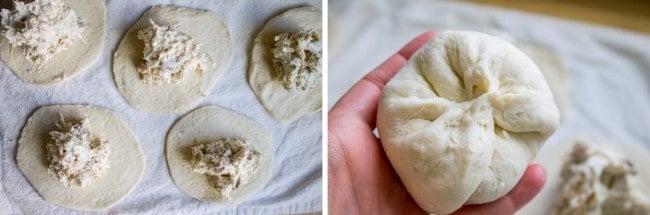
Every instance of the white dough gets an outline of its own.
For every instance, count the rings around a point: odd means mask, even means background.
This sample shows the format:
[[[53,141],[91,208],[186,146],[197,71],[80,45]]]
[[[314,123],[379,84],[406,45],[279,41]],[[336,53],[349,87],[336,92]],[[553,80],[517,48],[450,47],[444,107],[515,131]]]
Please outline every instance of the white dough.
[[[57,105],[42,107],[35,111],[28,120],[22,131],[21,136],[18,142],[16,159],[18,167],[29,181],[37,192],[48,202],[72,209],[90,211],[95,211],[107,209],[121,200],[131,191],[142,177],[145,166],[145,162],[142,150],[136,138],[124,121],[111,111],[98,107],[82,105]],[[48,164],[45,147],[46,143],[51,140],[49,132],[56,129],[55,123],[60,122],[59,112],[67,119],[75,119],[88,118],[90,132],[99,138],[106,141],[111,150],[108,159],[109,167],[104,171],[102,176],[95,179],[88,185],[84,187],[65,187],[55,175],[47,173]]]
[[[119,91],[131,106],[142,111],[160,114],[182,113],[196,106],[204,98],[211,93],[211,89],[219,76],[229,64],[233,55],[233,46],[228,28],[221,18],[209,11],[198,10],[173,6],[155,6],[145,12],[142,16],[124,36],[114,54],[113,65],[114,80]],[[211,61],[203,72],[198,71],[184,74],[184,79],[175,84],[150,85],[141,80],[140,75],[137,70],[137,65],[142,62],[144,42],[137,38],[138,31],[150,25],[150,19],[159,25],[177,24],[176,30],[192,38],[195,42],[200,44],[199,52],[207,55]]]
[[[564,114],[570,106],[570,96],[568,84],[569,82],[569,75],[564,66],[560,58],[550,50],[534,44],[526,43],[520,43],[516,45],[520,50],[530,57],[540,69],[546,80],[553,94],[555,102],[560,112],[561,120],[564,120]]]
[[[480,204],[496,200],[510,191],[519,180],[541,146],[559,125],[559,114],[550,90],[539,69],[526,55],[506,41],[482,33],[466,31],[448,31],[441,33],[416,52],[407,63],[386,85],[379,102],[377,122],[380,137],[386,154],[408,191],[421,208],[431,213],[448,214],[467,204]]]
[[[66,49],[54,55],[41,66],[40,71],[37,71],[38,66],[34,64],[25,57],[23,47],[18,47],[12,48],[4,36],[0,36],[0,56],[4,62],[14,73],[18,77],[24,82],[32,84],[52,84],[59,83],[75,76],[89,67],[98,59],[103,48],[106,31],[106,9],[103,0],[64,0],[65,4],[73,10],[80,18],[85,25],[82,36],[85,41],[78,40]]]
[[[299,90],[289,91],[284,88],[282,84],[272,78],[272,74],[274,70],[272,61],[273,57],[271,51],[274,46],[274,38],[277,34],[292,32],[302,29],[306,30],[310,29],[314,29],[316,33],[322,40],[321,13],[318,9],[308,6],[304,7],[291,9],[271,19],[261,31],[255,40],[252,53],[248,79],[250,85],[257,97],[268,112],[275,118],[282,121],[292,121],[304,115],[321,110],[322,104],[322,84],[308,90],[303,91]]]
[[[235,204],[239,203],[260,190],[265,186],[271,177],[274,152],[273,139],[267,129],[252,120],[228,110],[214,106],[203,106],[189,113],[176,122],[167,135],[166,150],[167,162],[173,181],[182,191],[191,196],[202,201],[223,204]],[[192,157],[191,146],[212,142],[220,138],[238,138],[247,140],[251,147],[260,152],[261,157],[259,169],[246,183],[230,193],[231,199],[223,198],[209,182],[207,174],[198,173],[193,171],[191,161]]]

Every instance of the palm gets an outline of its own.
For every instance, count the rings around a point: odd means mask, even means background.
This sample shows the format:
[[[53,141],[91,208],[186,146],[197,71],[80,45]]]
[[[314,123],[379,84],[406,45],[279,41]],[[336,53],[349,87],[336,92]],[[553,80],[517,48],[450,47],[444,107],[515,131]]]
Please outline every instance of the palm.
[[[368,124],[358,120],[341,118],[335,112],[330,114],[328,152],[330,157],[329,168],[329,174],[330,200],[335,198],[336,202],[330,202],[331,207],[336,207],[342,209],[348,209],[357,208],[365,213],[374,214],[379,212],[393,214],[425,214],[409,195],[390,165],[377,138],[372,133],[373,129]]]

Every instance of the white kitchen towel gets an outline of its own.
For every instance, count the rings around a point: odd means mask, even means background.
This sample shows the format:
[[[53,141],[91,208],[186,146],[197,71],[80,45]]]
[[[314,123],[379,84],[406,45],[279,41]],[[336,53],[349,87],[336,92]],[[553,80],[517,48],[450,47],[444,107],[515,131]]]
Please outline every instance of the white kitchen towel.
[[[146,168],[142,179],[128,196],[113,207],[100,213],[105,214],[280,214],[313,212],[322,210],[322,185],[321,112],[311,114],[289,123],[282,123],[272,118],[264,109],[249,86],[246,78],[253,41],[268,20],[288,9],[308,5],[321,8],[321,2],[316,0],[264,1],[247,0],[243,1],[141,1],[107,0],[107,37],[100,59],[86,71],[74,78],[54,86],[43,86],[26,84],[16,77],[4,63],[0,63],[0,177],[2,186],[0,190],[0,214],[86,214],[47,203],[33,188],[16,166],[16,144],[26,120],[34,110],[42,106],[60,104],[85,104],[103,107],[114,111],[128,124],[138,139],[146,157]],[[224,20],[230,31],[234,45],[234,57],[230,64],[220,76],[210,94],[200,105],[218,105],[250,118],[264,126],[274,135],[276,151],[273,163],[273,175],[269,182],[262,190],[240,205],[234,206],[222,206],[205,203],[192,198],[178,189],[170,177],[164,152],[165,138],[173,123],[185,114],[157,115],[139,111],[129,106],[117,90],[113,78],[111,65],[114,51],[125,33],[149,7],[156,5],[173,5],[212,11]]]

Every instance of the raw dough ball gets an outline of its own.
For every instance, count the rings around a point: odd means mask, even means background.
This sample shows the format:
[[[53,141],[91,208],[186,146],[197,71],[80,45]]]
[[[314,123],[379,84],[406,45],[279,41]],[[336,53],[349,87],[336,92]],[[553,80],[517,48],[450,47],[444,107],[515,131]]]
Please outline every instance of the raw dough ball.
[[[145,162],[142,150],[136,138],[124,121],[111,111],[98,107],[82,105],[56,105],[42,107],[35,111],[28,120],[22,131],[21,136],[18,142],[16,159],[18,167],[36,190],[46,201],[65,207],[78,210],[95,211],[107,209],[125,197],[135,186],[142,177],[145,166]],[[107,141],[111,151],[108,158],[109,167],[103,171],[102,176],[94,179],[92,183],[84,187],[65,187],[55,175],[48,174],[48,162],[46,157],[45,144],[51,140],[49,132],[56,129],[55,123],[59,122],[59,112],[66,118],[85,118],[89,120],[88,126],[91,133],[99,138]]]
[[[255,40],[252,54],[248,80],[251,87],[266,110],[275,118],[282,121],[291,121],[307,114],[319,111],[322,105],[322,84],[304,91],[300,90],[289,91],[285,89],[281,83],[273,79],[274,68],[272,60],[273,56],[271,51],[275,45],[274,36],[284,33],[294,32],[300,29],[313,29],[320,39],[322,38],[321,13],[318,9],[309,6],[304,7],[291,9],[277,16],[270,20],[259,34]]]
[[[82,35],[85,42],[78,40],[66,49],[53,55],[50,59],[43,64],[39,71],[37,71],[38,67],[25,57],[23,47],[12,48],[5,37],[0,36],[0,56],[7,66],[24,82],[32,84],[52,84],[59,83],[75,76],[89,67],[98,59],[103,48],[104,44],[106,25],[106,9],[103,0],[65,0],[65,4],[73,10],[85,25]]]
[[[229,64],[233,54],[233,46],[228,28],[223,21],[212,12],[172,6],[155,6],[145,12],[135,25],[126,33],[114,54],[113,65],[114,80],[119,91],[131,106],[143,111],[160,114],[182,113],[194,107],[209,94],[216,80]],[[140,30],[151,25],[150,19],[159,25],[164,26],[175,23],[177,30],[190,37],[197,43],[201,44],[199,51],[213,61],[207,64],[206,69],[184,74],[184,78],[176,84],[150,85],[141,80],[137,67],[143,60],[144,42],[137,37]]]
[[[446,214],[453,212],[465,204],[477,204],[489,202],[501,197],[511,190],[521,177],[528,164],[532,160],[543,143],[555,130],[559,123],[559,115],[550,90],[538,68],[528,57],[512,45],[498,38],[477,32],[461,31],[448,31],[440,34],[419,50],[385,87],[379,103],[377,125],[384,149],[389,159],[408,191],[422,208],[431,213]]]
[[[273,139],[267,129],[254,121],[231,111],[214,106],[205,106],[189,113],[176,122],[167,135],[166,150],[168,167],[173,180],[180,189],[187,194],[202,201],[223,204],[238,204],[264,187],[271,177],[274,152]],[[256,173],[249,179],[247,183],[232,191],[229,199],[220,195],[215,188],[211,185],[207,175],[192,171],[192,154],[191,147],[197,145],[216,141],[221,138],[238,138],[247,140],[252,148],[261,154],[260,166]]]

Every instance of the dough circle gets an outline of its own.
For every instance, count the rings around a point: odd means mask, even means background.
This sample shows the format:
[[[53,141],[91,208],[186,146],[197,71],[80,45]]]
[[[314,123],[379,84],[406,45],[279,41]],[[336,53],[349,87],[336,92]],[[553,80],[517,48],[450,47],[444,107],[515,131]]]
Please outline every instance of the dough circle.
[[[124,36],[114,54],[113,65],[114,80],[119,91],[131,106],[143,111],[160,114],[182,113],[194,107],[209,94],[218,77],[225,69],[231,61],[233,54],[233,46],[230,34],[226,25],[222,20],[210,11],[198,10],[173,6],[155,6],[145,12]],[[189,36],[196,42],[201,44],[199,51],[209,56],[212,63],[208,63],[206,70],[186,73],[184,79],[175,84],[151,85],[145,84],[141,79],[136,67],[142,61],[144,44],[142,40],[137,38],[138,31],[150,25],[150,18],[159,25],[177,24],[177,30]]]
[[[271,75],[274,70],[272,60],[272,55],[271,50],[274,46],[274,37],[279,34],[295,31],[299,29],[314,29],[322,41],[321,13],[318,9],[310,6],[291,9],[271,19],[261,31],[255,39],[251,59],[251,64],[249,70],[249,84],[262,104],[269,113],[275,118],[282,121],[291,121],[307,114],[319,111],[322,106],[322,84],[309,90],[303,91],[296,90],[291,92],[287,90],[278,82],[272,79]]]
[[[98,60],[104,45],[104,40],[106,36],[106,8],[103,0],[65,0],[65,4],[75,11],[75,12],[85,24],[85,28],[82,34],[83,38],[86,42],[79,40],[74,43],[66,49],[52,56],[49,60],[45,62],[40,71],[35,71],[38,67],[30,61],[26,59],[23,53],[24,48],[20,47],[12,48],[4,36],[0,36],[0,56],[5,63],[14,73],[18,77],[24,82],[32,84],[55,84],[76,76],[81,72],[85,70]]]
[[[220,204],[237,204],[243,201],[248,197],[262,189],[270,179],[272,172],[272,163],[274,155],[274,147],[272,137],[266,128],[252,120],[228,110],[214,106],[205,106],[189,113],[176,122],[167,135],[166,149],[167,161],[171,176],[176,185],[187,194],[202,201]],[[233,137],[248,140],[252,147],[261,153],[260,168],[247,183],[232,192],[230,200],[220,197],[217,192],[210,184],[207,175],[193,172],[191,168],[191,162],[192,156],[190,147],[200,144],[208,143],[222,137]]]
[[[22,131],[21,136],[18,142],[16,159],[18,167],[36,190],[46,201],[68,208],[87,211],[97,211],[109,208],[125,197],[135,186],[143,175],[145,164],[143,153],[138,141],[125,122],[112,112],[106,109],[87,105],[55,105],[41,107],[32,114]],[[89,130],[100,138],[108,141],[110,151],[108,160],[109,168],[105,170],[102,176],[96,179],[89,185],[83,188],[75,187],[66,187],[60,183],[57,177],[47,173],[49,163],[46,157],[45,144],[50,141],[49,132],[56,129],[55,123],[60,122],[59,113],[63,114],[65,119],[79,119],[83,117],[89,118]]]

